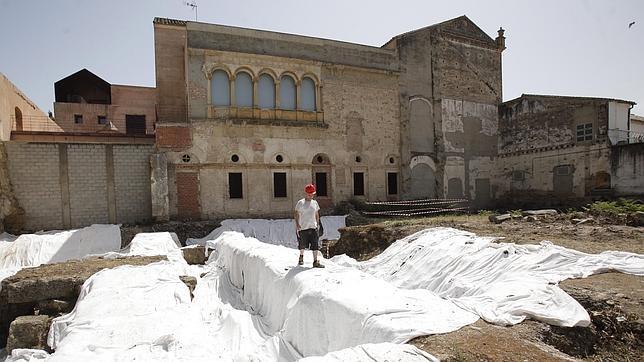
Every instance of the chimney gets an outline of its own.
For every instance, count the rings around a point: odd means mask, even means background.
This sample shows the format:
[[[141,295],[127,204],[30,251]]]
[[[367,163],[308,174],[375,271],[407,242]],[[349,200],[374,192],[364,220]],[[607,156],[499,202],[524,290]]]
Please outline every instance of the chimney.
[[[504,34],[505,30],[501,27],[500,28],[498,31],[498,36],[495,40],[498,48],[502,51],[506,49],[505,42],[505,38]]]

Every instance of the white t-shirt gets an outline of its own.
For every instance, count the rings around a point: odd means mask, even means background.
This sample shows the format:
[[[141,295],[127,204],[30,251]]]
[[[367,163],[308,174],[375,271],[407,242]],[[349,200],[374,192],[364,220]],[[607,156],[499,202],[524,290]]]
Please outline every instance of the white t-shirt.
[[[295,209],[299,216],[299,220],[300,230],[313,229],[317,229],[316,213],[320,208],[316,200],[312,200],[308,201],[305,199],[301,199],[296,203]]]

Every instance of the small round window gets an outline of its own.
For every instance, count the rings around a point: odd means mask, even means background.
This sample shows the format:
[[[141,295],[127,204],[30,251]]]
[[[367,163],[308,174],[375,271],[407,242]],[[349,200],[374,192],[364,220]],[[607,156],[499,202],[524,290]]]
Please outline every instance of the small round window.
[[[235,154],[233,156],[232,154],[231,161],[236,163],[237,162],[239,161],[239,156]]]
[[[356,156],[355,161],[358,163],[360,163],[362,160],[360,156]]]
[[[389,163],[392,164],[396,163],[395,162],[395,161],[394,157],[390,157],[389,159]]]
[[[283,162],[283,156],[281,155],[277,155],[276,157],[276,161],[279,163]]]
[[[183,157],[181,158],[184,163],[189,163],[191,160],[191,156],[189,154],[185,154],[181,156]]]
[[[324,159],[322,156],[317,156],[316,160],[317,160],[318,163],[323,163]]]

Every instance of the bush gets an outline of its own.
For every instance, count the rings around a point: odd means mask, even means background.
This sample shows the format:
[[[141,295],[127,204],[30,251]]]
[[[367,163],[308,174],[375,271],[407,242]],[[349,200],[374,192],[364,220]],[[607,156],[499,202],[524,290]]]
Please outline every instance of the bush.
[[[605,216],[616,216],[620,214],[627,214],[634,213],[638,211],[644,212],[644,204],[642,204],[637,201],[629,199],[620,199],[616,201],[598,201],[588,205],[585,209],[590,213],[594,215]]]

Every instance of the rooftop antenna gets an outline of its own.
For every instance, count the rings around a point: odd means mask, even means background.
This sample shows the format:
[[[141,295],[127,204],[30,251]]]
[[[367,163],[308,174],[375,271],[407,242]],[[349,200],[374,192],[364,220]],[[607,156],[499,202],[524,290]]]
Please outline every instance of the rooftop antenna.
[[[197,16],[198,10],[197,12],[198,5],[196,4],[196,0],[193,0],[189,2],[184,2],[185,5],[191,7],[195,12],[195,21],[197,21]]]

